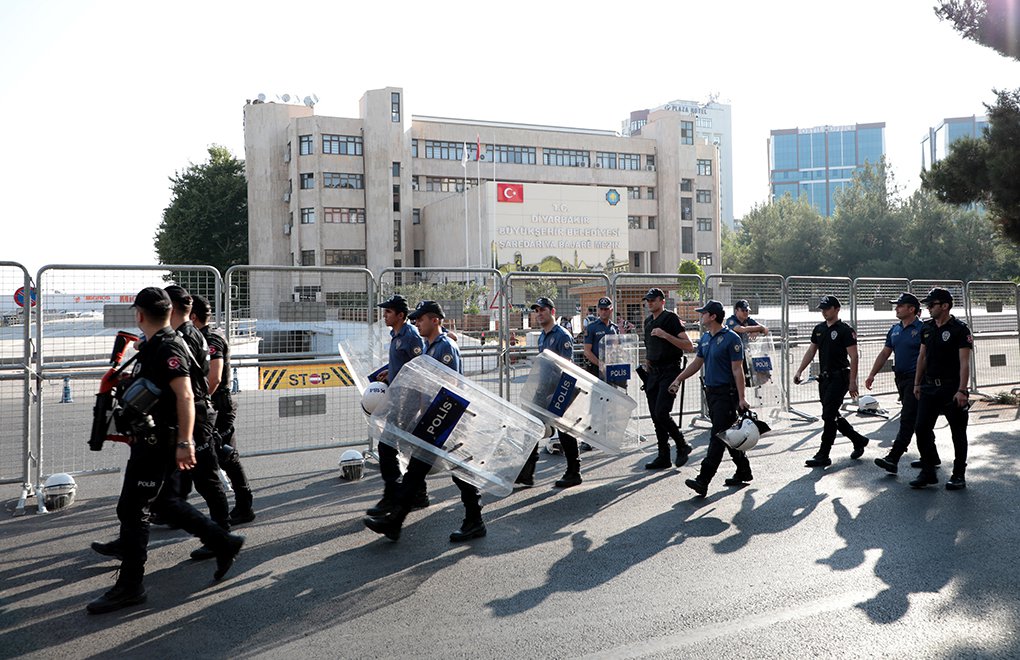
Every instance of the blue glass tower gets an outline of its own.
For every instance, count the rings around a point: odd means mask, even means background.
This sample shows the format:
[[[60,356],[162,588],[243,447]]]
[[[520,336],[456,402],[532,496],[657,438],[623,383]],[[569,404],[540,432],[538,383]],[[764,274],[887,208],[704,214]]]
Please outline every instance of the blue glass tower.
[[[950,146],[957,140],[963,137],[981,138],[985,129],[988,125],[988,116],[971,116],[956,118],[946,118],[937,126],[929,129],[928,134],[921,140],[922,150],[922,166],[925,171],[948,155]]]
[[[834,211],[836,193],[851,182],[855,171],[862,169],[865,163],[877,164],[885,153],[884,122],[846,126],[826,126],[773,130],[768,141],[770,195],[774,200],[788,193],[795,197],[803,196],[825,216],[830,216]]]

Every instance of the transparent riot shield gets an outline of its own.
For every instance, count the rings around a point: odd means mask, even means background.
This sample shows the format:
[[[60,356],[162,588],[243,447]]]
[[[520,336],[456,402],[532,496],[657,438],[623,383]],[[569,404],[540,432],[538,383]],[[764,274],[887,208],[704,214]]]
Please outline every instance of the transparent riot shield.
[[[641,397],[640,380],[635,373],[640,361],[640,351],[641,345],[638,335],[632,334],[604,335],[600,347],[600,358],[603,362],[601,374],[603,380],[627,393],[636,402]],[[639,434],[640,410],[635,406],[626,429],[628,437],[626,444],[628,448],[638,448],[642,440]]]
[[[595,377],[571,362],[546,351],[541,353],[533,360],[532,369],[521,391],[521,406],[547,424],[608,452],[617,453],[633,448],[634,438],[628,439],[626,428],[638,403],[623,391]]]
[[[788,425],[789,420],[785,414],[787,398],[779,371],[781,357],[775,346],[771,335],[757,335],[746,343],[745,362],[745,370],[747,378],[746,397],[749,404],[760,420],[765,422],[773,429]]]
[[[356,328],[349,331],[350,336],[346,337],[338,342],[338,351],[360,393],[363,394],[368,383],[376,379],[376,375],[387,366],[390,337],[389,329],[382,323],[359,323]]]
[[[369,433],[375,441],[390,445],[408,456],[433,464],[434,468],[451,470],[461,479],[494,496],[501,497],[511,494],[514,481],[543,433],[544,427],[542,422],[428,356],[422,356],[407,362],[389,386],[386,399],[368,419]]]

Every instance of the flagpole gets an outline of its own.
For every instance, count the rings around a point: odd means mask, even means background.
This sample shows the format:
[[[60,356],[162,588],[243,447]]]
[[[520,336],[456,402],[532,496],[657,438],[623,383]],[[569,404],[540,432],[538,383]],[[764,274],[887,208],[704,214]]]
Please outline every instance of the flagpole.
[[[464,170],[464,188],[463,192],[464,202],[464,240],[465,262],[465,268],[470,268],[469,259],[468,228],[467,188],[467,176],[466,172],[467,164],[467,147],[465,142],[463,146],[462,166]]]
[[[478,209],[477,213],[478,219],[477,229],[479,237],[480,256],[479,263],[479,268],[484,268],[484,252],[482,236],[481,190],[480,181],[480,166],[481,150],[480,137],[476,135],[476,175],[478,191],[477,195]]]

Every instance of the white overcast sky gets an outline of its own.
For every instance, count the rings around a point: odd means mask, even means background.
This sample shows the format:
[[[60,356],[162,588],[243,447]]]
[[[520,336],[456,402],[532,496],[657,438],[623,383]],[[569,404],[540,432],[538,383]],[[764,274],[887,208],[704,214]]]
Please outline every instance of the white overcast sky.
[[[888,155],[898,180],[909,191],[917,187],[922,135],[942,118],[981,114],[994,89],[1020,87],[1020,64],[965,40],[933,15],[934,0],[858,0],[849,4],[817,0],[755,0],[642,2],[377,2],[115,2],[6,0],[0,4],[0,104],[3,113],[0,212],[6,231],[0,260],[23,262],[31,272],[48,263],[154,263],[153,236],[169,197],[168,176],[190,163],[203,161],[209,144],[222,143],[243,159],[242,106],[258,94],[318,94],[318,114],[355,118],[363,91],[391,85],[404,87],[408,111],[415,114],[618,130],[628,112],[677,99],[703,100],[714,91],[733,106],[735,212],[738,217],[767,198],[766,142],[770,129],[885,121]]]

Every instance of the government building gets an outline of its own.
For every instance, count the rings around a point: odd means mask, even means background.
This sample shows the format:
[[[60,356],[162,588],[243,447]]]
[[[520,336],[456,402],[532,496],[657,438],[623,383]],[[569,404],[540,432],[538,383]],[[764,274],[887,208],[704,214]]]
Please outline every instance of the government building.
[[[248,186],[250,263],[258,265],[362,266],[376,273],[388,267],[459,267],[578,272],[675,272],[681,260],[697,260],[707,273],[720,273],[720,161],[718,145],[696,135],[697,115],[664,108],[648,111],[638,135],[623,136],[613,131],[410,115],[403,89],[390,87],[364,93],[357,118],[318,116],[310,106],[249,100],[244,109],[245,157]]]

